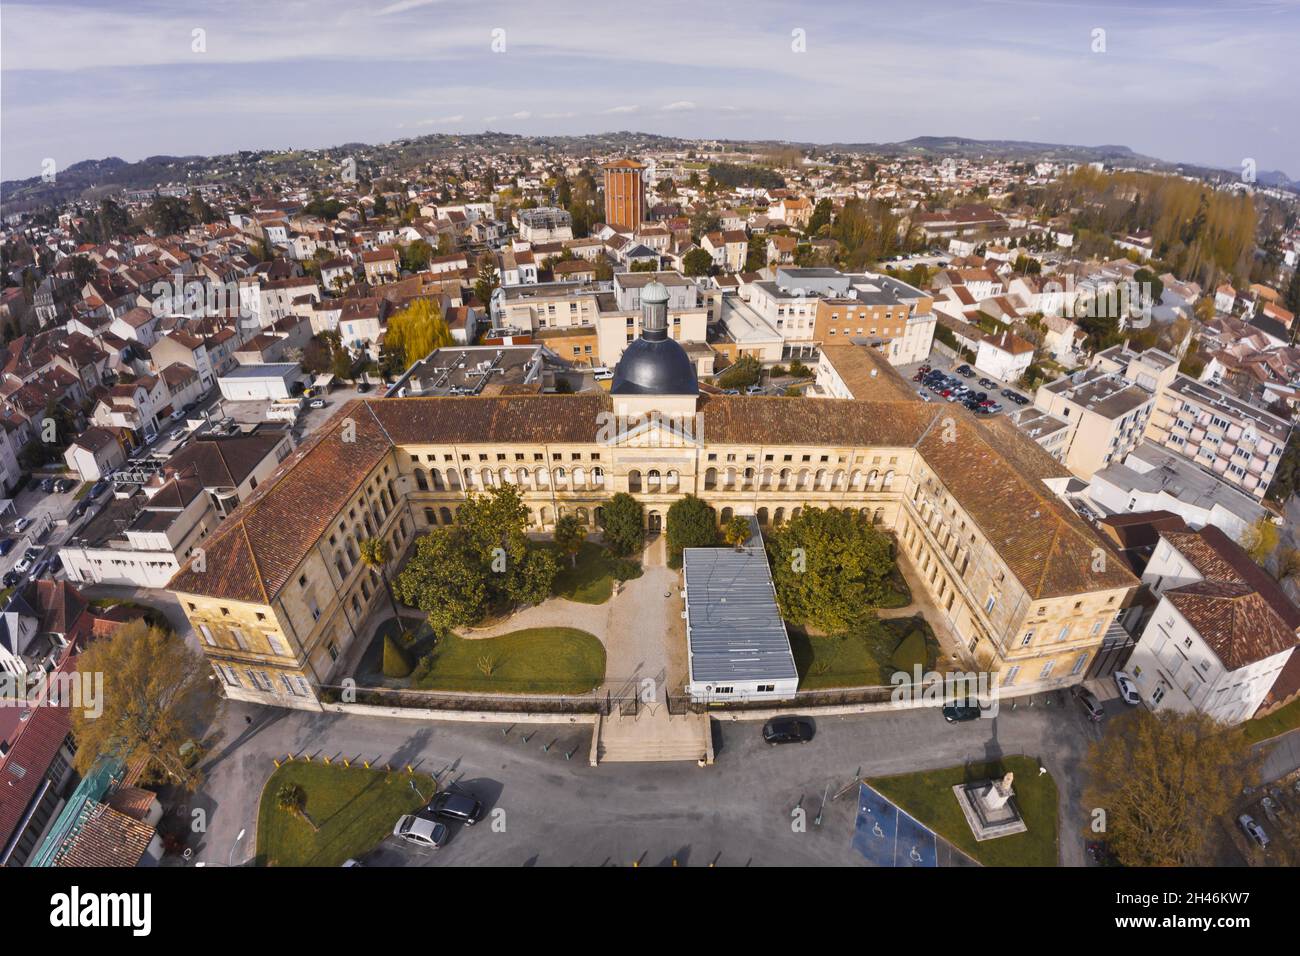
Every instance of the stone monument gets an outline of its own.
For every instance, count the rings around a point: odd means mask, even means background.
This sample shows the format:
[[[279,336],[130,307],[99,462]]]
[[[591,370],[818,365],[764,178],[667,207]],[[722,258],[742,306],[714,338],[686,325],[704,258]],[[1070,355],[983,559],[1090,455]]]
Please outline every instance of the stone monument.
[[[1027,831],[1027,827],[1014,800],[1013,774],[1009,772],[1000,780],[987,780],[953,786],[953,791],[977,842]]]

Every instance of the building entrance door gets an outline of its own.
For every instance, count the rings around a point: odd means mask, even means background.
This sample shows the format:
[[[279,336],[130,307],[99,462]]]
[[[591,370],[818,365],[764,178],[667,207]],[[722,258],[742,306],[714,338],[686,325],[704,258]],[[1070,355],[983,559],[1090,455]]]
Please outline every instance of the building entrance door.
[[[656,511],[650,511],[648,517],[648,529],[650,534],[658,534],[662,529],[662,521],[660,513]]]

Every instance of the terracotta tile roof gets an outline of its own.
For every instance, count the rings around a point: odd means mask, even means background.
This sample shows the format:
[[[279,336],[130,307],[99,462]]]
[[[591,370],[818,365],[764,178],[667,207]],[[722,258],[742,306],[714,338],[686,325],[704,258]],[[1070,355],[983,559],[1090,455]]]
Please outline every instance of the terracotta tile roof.
[[[1300,642],[1300,610],[1286,595],[1274,579],[1250,558],[1244,550],[1215,526],[1207,526],[1199,531],[1165,532],[1161,534],[1203,577],[1201,581],[1166,591],[1165,595],[1217,654],[1225,667],[1234,670],[1294,647]]]
[[[1037,479],[1060,476],[1059,466],[1011,437],[989,435],[964,411],[909,401],[847,401],[777,397],[702,395],[699,402],[705,441],[718,444],[916,447],[997,548],[1028,592],[1036,598],[1136,585],[1136,580],[1114,560],[1103,574],[1090,572],[1095,549],[1105,544]],[[205,543],[206,570],[198,573],[187,563],[168,584],[172,590],[267,604],[329,525],[338,509],[393,446],[426,443],[471,443],[489,445],[538,442],[586,444],[597,440],[601,414],[611,411],[611,397],[603,393],[572,395],[512,395],[508,397],[431,397],[350,401],[266,481]],[[951,418],[956,424],[958,441],[942,443],[936,423]],[[339,439],[344,419],[354,420],[356,441],[347,445]]]
[[[99,804],[91,813],[77,834],[63,849],[56,865],[62,867],[133,867],[138,865],[154,836],[155,828],[116,810],[105,804]]]
[[[935,413],[940,419],[916,446],[929,466],[966,511],[1033,600],[1137,585],[1137,580],[1119,560],[1105,560],[1100,571],[1093,571],[1098,548],[1109,554],[1108,545],[1039,481],[1020,472],[969,416],[952,409],[938,409]]]

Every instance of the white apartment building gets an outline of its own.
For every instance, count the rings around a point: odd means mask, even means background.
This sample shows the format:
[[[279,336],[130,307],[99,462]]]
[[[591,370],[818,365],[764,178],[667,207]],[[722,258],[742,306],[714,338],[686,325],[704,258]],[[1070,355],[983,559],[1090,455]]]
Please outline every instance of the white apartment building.
[[[1217,528],[1208,527],[1198,532],[1164,532],[1142,578],[1160,599],[1128,664],[1145,704],[1152,709],[1200,712],[1227,724],[1241,723],[1255,713],[1300,641],[1300,612],[1271,577]]]

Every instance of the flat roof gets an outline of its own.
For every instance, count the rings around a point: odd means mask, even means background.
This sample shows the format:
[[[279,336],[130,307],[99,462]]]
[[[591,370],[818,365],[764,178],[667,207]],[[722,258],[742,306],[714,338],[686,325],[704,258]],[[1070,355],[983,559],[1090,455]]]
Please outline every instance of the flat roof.
[[[282,379],[298,372],[299,366],[295,363],[261,363],[257,364],[242,364],[221,375],[221,379],[242,378],[271,378]]]
[[[764,680],[797,679],[797,673],[786,629],[778,607],[767,558],[761,543],[738,550],[731,548],[688,548],[682,553],[686,591],[687,632],[691,682],[724,682],[734,680]]]

